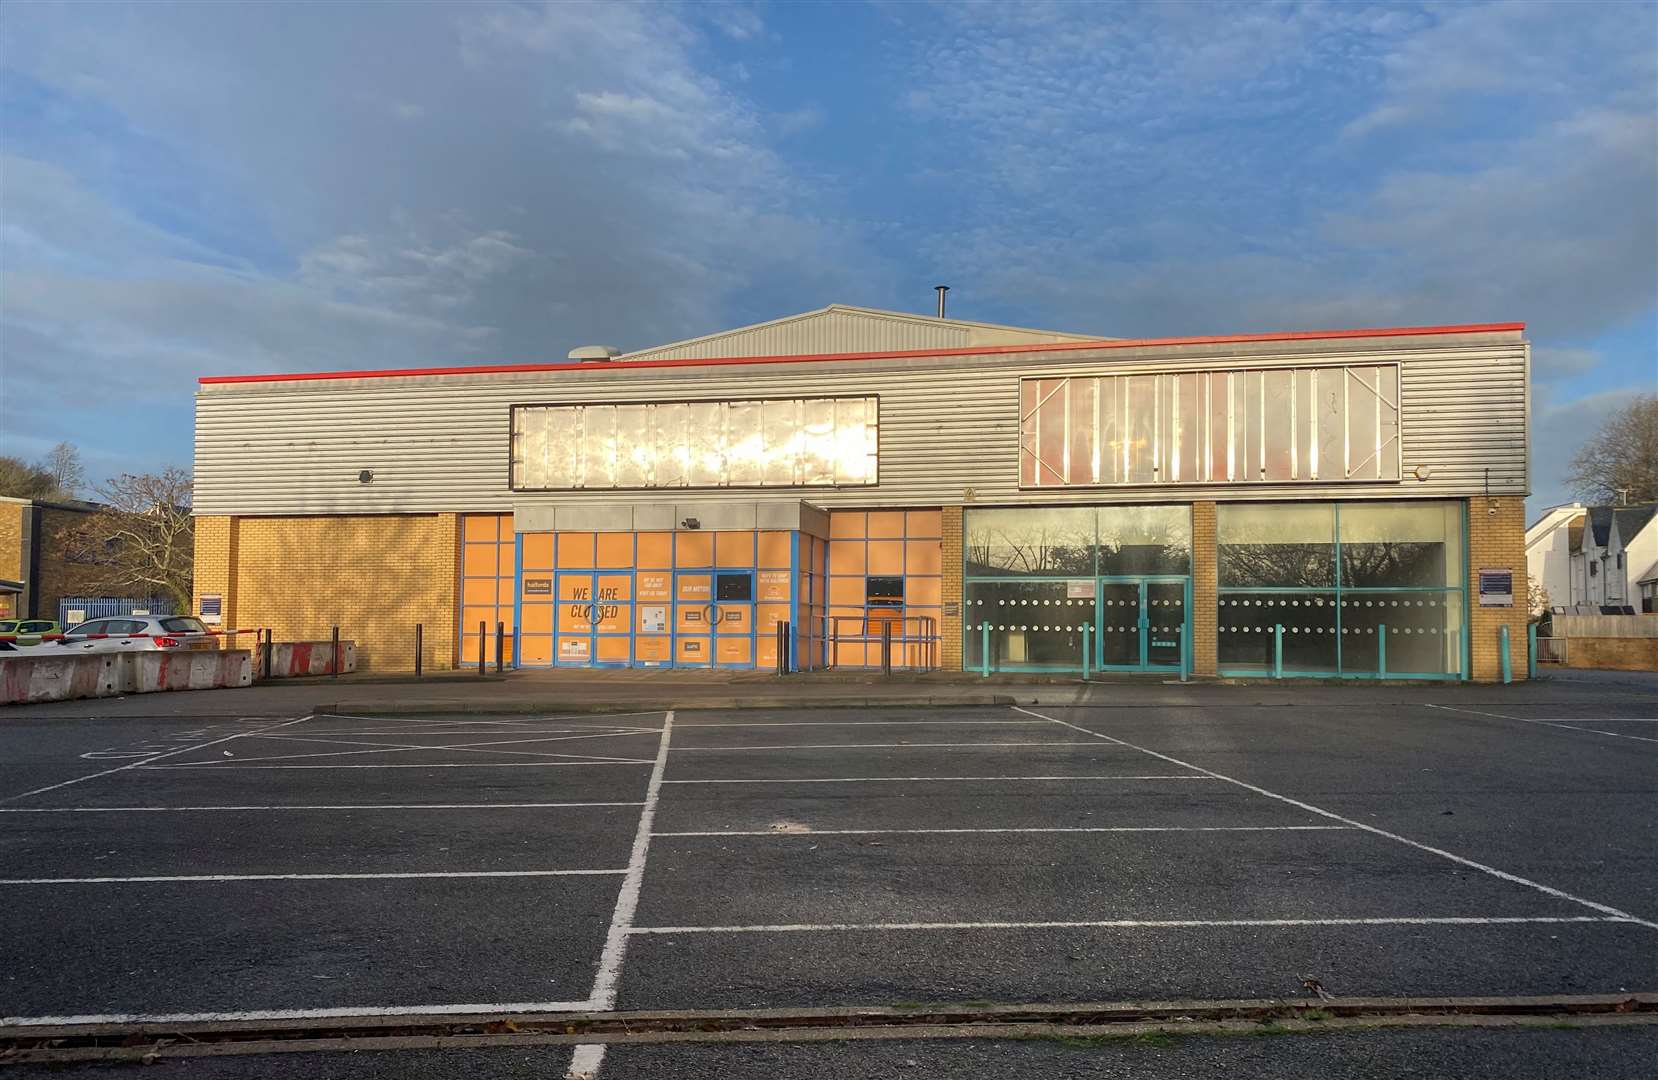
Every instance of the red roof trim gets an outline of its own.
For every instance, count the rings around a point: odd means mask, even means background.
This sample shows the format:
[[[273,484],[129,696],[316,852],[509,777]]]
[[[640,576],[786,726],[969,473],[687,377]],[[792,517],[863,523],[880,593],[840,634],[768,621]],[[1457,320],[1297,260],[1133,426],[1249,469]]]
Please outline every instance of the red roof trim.
[[[1292,332],[994,346],[965,348],[705,359],[679,359],[612,363],[574,362],[507,364],[218,376],[201,376],[200,384],[225,384],[425,376],[473,375],[517,373],[726,366],[834,361],[856,361],[1063,351],[1098,350],[1166,346],[1463,334],[1525,330],[1525,322]]]

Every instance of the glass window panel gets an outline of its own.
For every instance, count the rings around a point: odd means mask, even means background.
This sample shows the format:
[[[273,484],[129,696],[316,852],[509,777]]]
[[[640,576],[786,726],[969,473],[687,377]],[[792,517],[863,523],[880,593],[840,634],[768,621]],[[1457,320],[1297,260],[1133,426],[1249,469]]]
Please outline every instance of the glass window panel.
[[[1399,382],[1400,368],[1390,365],[1378,368],[1378,386],[1382,402],[1378,421],[1381,450],[1377,466],[1377,478],[1398,480],[1400,474],[1399,415],[1400,393]]]
[[[1335,581],[1334,548],[1334,504],[1285,503],[1281,504],[1229,505],[1217,506],[1217,548],[1220,587],[1332,587]]]
[[[1293,469],[1295,480],[1315,480],[1318,475],[1318,416],[1316,390],[1318,369],[1300,369],[1295,372],[1295,406],[1296,422]]]
[[[1072,379],[1068,391],[1068,429],[1069,437],[1067,469],[1068,482],[1074,484],[1094,484],[1099,482],[1095,435],[1095,402],[1098,392],[1099,379]]]
[[[726,464],[726,484],[733,486],[759,486],[763,480],[764,445],[762,427],[762,403],[755,401],[735,401],[726,404],[724,409],[725,429],[724,456]]]
[[[1191,563],[1191,515],[1187,506],[1102,507],[1098,511],[1098,573],[1104,576],[1170,574],[1188,574]]]
[[[1166,482],[1192,483],[1202,481],[1202,434],[1205,415],[1203,389],[1207,381],[1205,373],[1183,373],[1169,376],[1171,408],[1165,438],[1165,465],[1163,477]]]
[[[593,488],[615,487],[616,425],[615,406],[596,405],[584,407],[581,414],[582,438],[580,449],[581,457],[581,486]]]
[[[1095,510],[1088,508],[1022,508],[1014,509],[969,510],[966,514],[967,572],[969,576],[1093,576],[1094,568]]]
[[[1461,594],[1448,592],[1344,593],[1341,601],[1342,669],[1344,673],[1369,673],[1381,671],[1381,638],[1386,631],[1386,671],[1390,674],[1453,674],[1460,671]]]
[[[965,601],[967,650],[967,665],[971,670],[982,666],[985,634],[980,625],[988,622],[992,665],[997,668],[1032,666],[1072,668],[1081,667],[1083,626],[1092,626],[1094,615],[1093,599],[1069,599],[1064,581],[1021,581],[1017,582],[968,582]]]
[[[653,415],[656,474],[656,487],[681,487],[689,485],[690,457],[686,434],[689,412],[689,407],[681,402],[654,405]]]
[[[835,402],[831,399],[809,399],[802,402],[801,458],[802,482],[807,485],[831,485],[835,479]]]
[[[551,411],[547,417],[547,486],[551,488],[574,488],[580,486],[581,477],[582,427],[581,414],[577,409]]]
[[[1124,431],[1122,419],[1123,380],[1117,376],[1098,379],[1099,387],[1098,415],[1100,422],[1099,446],[1100,450],[1100,484],[1116,484],[1124,482]]]
[[[1229,430],[1228,424],[1230,377],[1225,372],[1208,373],[1206,390],[1208,423],[1206,438],[1208,449],[1209,474],[1206,479],[1215,482],[1223,482],[1231,480]]]
[[[1264,467],[1260,478],[1270,482],[1283,482],[1293,479],[1291,467],[1291,449],[1294,443],[1295,421],[1300,418],[1294,414],[1293,370],[1272,370],[1262,372],[1260,376],[1262,384],[1262,418],[1260,435],[1264,457]]]
[[[1124,428],[1125,444],[1124,483],[1147,484],[1156,482],[1156,391],[1157,377],[1153,375],[1140,376],[1126,376],[1121,379],[1126,394]]]
[[[724,436],[723,411],[719,403],[687,403],[686,407],[686,425],[683,436],[687,452],[686,485],[694,487],[723,486],[725,473],[723,447]]]
[[[763,444],[762,483],[773,486],[789,486],[799,483],[798,468],[800,457],[800,442],[797,436],[797,422],[801,402],[784,400],[763,402],[762,440]]]
[[[1371,480],[1382,478],[1381,462],[1384,454],[1392,454],[1396,452],[1384,431],[1383,414],[1391,411],[1381,398],[1380,368],[1349,369],[1347,374],[1348,438],[1348,460],[1347,479]]]
[[[1340,513],[1342,585],[1350,587],[1460,587],[1463,578],[1462,531],[1460,504],[1444,502],[1341,504]]]
[[[653,407],[648,405],[622,405],[615,408],[617,448],[615,467],[615,486],[634,488],[654,486],[655,480],[654,462],[656,449],[651,427]]]
[[[1345,479],[1346,413],[1343,383],[1347,378],[1346,369],[1327,369],[1318,371],[1316,379],[1316,410],[1313,422],[1317,427],[1317,443],[1318,479],[1325,481]]]
[[[1037,380],[1037,403],[1032,422],[1033,445],[1036,461],[1036,486],[1062,485],[1068,482],[1065,470],[1066,434],[1068,380],[1058,379]]]
[[[1334,593],[1221,593],[1219,597],[1217,646],[1219,669],[1225,671],[1272,673],[1274,667],[1275,627],[1283,625],[1282,661],[1285,672],[1337,672],[1337,608]]]

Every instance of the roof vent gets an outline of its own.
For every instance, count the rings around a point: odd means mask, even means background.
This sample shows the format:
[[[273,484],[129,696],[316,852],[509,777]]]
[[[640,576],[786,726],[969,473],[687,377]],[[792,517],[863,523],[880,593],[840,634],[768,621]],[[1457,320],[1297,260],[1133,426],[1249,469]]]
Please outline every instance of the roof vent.
[[[569,351],[567,359],[574,361],[597,363],[604,363],[613,361],[622,351],[612,346],[598,345],[586,345],[577,347]]]

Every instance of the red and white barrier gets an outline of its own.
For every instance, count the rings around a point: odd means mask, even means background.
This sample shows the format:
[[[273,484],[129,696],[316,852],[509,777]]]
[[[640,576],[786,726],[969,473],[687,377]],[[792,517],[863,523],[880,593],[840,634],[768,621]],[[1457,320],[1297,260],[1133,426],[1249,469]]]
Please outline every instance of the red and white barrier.
[[[282,678],[333,674],[333,641],[275,642],[271,647],[271,672],[263,671],[264,647],[256,648],[256,678]],[[340,673],[355,672],[355,641],[343,640],[339,642]]]
[[[21,704],[172,690],[250,687],[253,678],[252,655],[246,650],[187,651],[155,651],[61,655],[9,654],[0,658],[0,704]]]

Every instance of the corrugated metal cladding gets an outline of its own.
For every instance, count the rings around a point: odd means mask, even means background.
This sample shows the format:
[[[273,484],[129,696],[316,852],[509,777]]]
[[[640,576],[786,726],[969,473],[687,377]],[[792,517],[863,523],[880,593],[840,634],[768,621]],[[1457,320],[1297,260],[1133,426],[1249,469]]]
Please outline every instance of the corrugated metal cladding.
[[[570,371],[205,385],[197,400],[195,509],[201,515],[272,515],[476,511],[687,497],[692,492],[513,493],[508,486],[510,405],[529,403],[875,394],[880,397],[879,484],[874,487],[730,491],[740,499],[801,499],[825,506],[1167,502],[1207,499],[1423,498],[1528,493],[1528,345],[1517,330],[1474,334],[1316,341],[1147,346],[991,355],[670,368],[602,367]],[[1251,484],[1023,491],[1019,487],[1019,377],[1316,362],[1400,362],[1404,481],[1387,483]],[[1424,482],[1410,477],[1418,466],[1432,471]],[[372,483],[359,483],[360,470],[373,470]]]
[[[818,311],[626,354],[618,362],[678,359],[706,359],[764,356],[811,355],[928,349],[951,349],[998,345],[1100,340],[1096,337],[978,323],[835,305]]]

